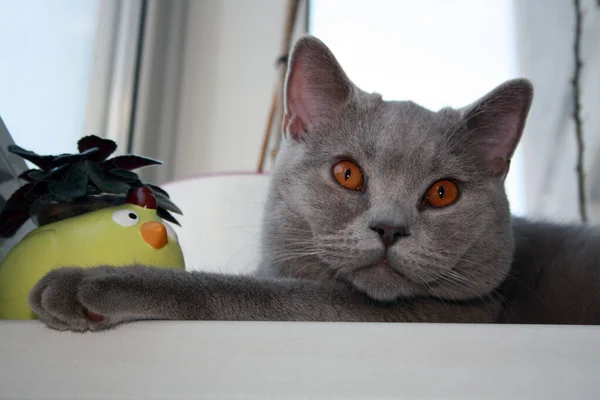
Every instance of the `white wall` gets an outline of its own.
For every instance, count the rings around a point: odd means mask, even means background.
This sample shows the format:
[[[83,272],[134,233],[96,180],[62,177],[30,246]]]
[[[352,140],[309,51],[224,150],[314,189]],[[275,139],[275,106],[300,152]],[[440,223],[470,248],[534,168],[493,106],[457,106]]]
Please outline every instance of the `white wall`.
[[[276,75],[275,62],[279,55],[287,2],[279,0],[257,0],[251,1],[229,0],[197,0],[189,2],[181,78],[181,91],[178,101],[179,107],[176,130],[173,134],[176,156],[172,161],[174,179],[206,172],[252,170],[256,169]],[[302,14],[297,24],[299,29],[304,26]]]

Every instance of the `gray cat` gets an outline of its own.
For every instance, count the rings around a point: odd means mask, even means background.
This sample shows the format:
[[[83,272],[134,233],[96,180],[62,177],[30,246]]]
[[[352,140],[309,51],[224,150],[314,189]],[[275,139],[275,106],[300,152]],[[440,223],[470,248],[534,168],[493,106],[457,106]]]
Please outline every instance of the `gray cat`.
[[[49,272],[30,293],[30,305],[39,318],[53,329],[80,331],[106,329],[127,321],[159,319],[429,322],[600,324],[600,243],[599,230],[511,220],[504,184],[510,160],[522,132],[533,95],[530,83],[522,79],[508,81],[468,107],[458,110],[447,108],[434,113],[411,102],[384,102],[379,94],[367,94],[351,83],[327,47],[316,38],[306,37],[297,42],[291,56],[285,92],[284,144],[273,172],[264,225],[263,260],[257,276],[240,276],[167,270],[136,266],[120,268],[100,267],[91,269],[65,268]]]

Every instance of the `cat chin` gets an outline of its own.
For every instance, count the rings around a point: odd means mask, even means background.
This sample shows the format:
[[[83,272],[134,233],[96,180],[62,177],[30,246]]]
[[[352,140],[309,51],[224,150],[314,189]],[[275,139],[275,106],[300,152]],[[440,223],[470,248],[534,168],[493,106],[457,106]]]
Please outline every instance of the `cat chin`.
[[[348,276],[348,280],[354,287],[375,300],[388,302],[393,301],[399,298],[406,298],[418,296],[423,294],[420,285],[413,282],[407,277],[390,266],[382,265],[376,265],[372,266],[362,267],[351,272]]]

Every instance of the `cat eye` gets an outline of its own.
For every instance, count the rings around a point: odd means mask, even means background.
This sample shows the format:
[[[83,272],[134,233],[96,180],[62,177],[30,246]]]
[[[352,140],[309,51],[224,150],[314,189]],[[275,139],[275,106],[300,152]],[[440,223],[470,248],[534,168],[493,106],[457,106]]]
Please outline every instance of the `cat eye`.
[[[343,160],[335,164],[332,168],[332,173],[336,181],[341,185],[346,188],[350,190],[359,191],[363,191],[363,175],[358,165],[353,162],[347,160]]]
[[[445,207],[451,205],[458,199],[459,191],[457,184],[450,180],[440,180],[433,184],[428,190],[423,201],[424,204],[437,208]]]

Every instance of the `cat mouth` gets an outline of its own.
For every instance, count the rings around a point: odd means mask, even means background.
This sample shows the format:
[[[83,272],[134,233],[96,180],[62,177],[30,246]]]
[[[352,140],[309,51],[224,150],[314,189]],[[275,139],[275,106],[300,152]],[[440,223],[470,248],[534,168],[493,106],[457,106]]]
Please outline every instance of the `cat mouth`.
[[[403,273],[400,269],[395,267],[386,257],[381,257],[377,262],[355,268],[348,274],[347,278],[350,283],[358,289],[366,293],[368,296],[381,301],[393,301],[400,297],[412,297],[420,294],[422,290],[421,285]]]
[[[378,261],[372,264],[366,265],[357,268],[352,272],[357,273],[370,270],[380,269],[397,276],[411,284],[416,285],[420,284],[406,275],[400,270],[397,268],[395,268],[386,256],[382,256]]]

